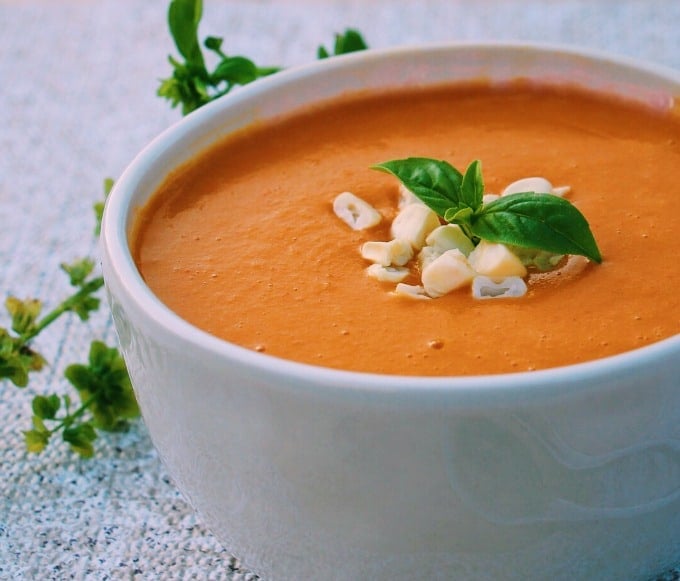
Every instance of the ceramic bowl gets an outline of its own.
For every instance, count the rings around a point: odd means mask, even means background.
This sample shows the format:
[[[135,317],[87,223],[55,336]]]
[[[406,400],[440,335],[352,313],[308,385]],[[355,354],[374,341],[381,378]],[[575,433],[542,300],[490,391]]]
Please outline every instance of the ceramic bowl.
[[[429,378],[386,376],[338,371],[291,362],[241,348],[200,331],[167,309],[145,285],[130,256],[128,236],[136,208],[143,205],[168,172],[224,136],[247,125],[347,92],[485,78],[498,83],[519,77],[592,87],[667,109],[680,92],[679,72],[600,54],[553,46],[464,44],[371,51],[339,57],[283,72],[245,87],[189,115],[150,144],[130,165],[109,197],[103,222],[103,270],[114,321],[148,430],[174,482],[225,547],[265,580],[402,579],[643,580],[680,561],[680,336],[608,359],[543,371],[490,376]]]

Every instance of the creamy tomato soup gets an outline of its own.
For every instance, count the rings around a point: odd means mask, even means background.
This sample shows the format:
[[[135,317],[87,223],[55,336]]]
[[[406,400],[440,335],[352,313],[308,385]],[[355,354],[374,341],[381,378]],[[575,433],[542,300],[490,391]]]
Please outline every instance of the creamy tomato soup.
[[[501,88],[475,85],[348,97],[244,131],[218,144],[170,175],[139,214],[132,238],[133,255],[145,281],[165,304],[191,323],[217,336],[254,350],[298,361],[341,369],[404,375],[468,375],[533,370],[586,361],[630,350],[680,333],[678,242],[680,227],[680,123],[676,113],[655,111],[572,88],[548,88],[519,83]],[[377,163],[412,156],[445,159],[462,170],[474,159],[482,160],[487,191],[498,193],[506,184],[523,177],[541,175],[557,185],[571,185],[569,198],[588,220],[603,256],[602,265],[590,264],[578,275],[528,276],[528,293],[520,299],[474,300],[467,288],[427,302],[393,295],[390,285],[366,276],[367,263],[357,251],[364,241],[389,239],[389,224],[396,212],[398,181],[369,167]],[[333,198],[347,189],[376,207],[385,218],[378,227],[354,232],[332,212]]]

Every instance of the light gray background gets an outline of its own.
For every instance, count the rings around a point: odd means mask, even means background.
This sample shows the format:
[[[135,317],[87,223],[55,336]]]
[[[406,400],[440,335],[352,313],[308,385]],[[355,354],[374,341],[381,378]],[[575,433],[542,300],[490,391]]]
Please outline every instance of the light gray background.
[[[175,52],[166,27],[166,0],[0,0],[0,294],[39,297],[51,306],[70,290],[58,263],[96,254],[91,205],[100,198],[103,177],[117,177],[137,152],[155,135],[181,116],[155,95],[159,78],[169,75],[166,55]],[[115,340],[105,309],[86,326],[67,318],[38,339],[38,348],[50,359],[50,369],[36,377],[27,391],[0,383],[0,579],[155,579],[160,578],[255,579],[215,542],[176,490],[158,460],[141,421],[128,434],[107,436],[97,441],[97,457],[84,463],[61,446],[53,446],[40,456],[29,456],[24,450],[21,430],[30,428],[30,401],[34,393],[65,389],[62,376],[65,365],[84,359],[91,339]],[[331,45],[333,33],[350,26],[360,28],[371,47],[454,40],[526,40],[564,43],[601,49],[680,69],[680,0],[528,0],[458,0],[230,1],[206,0],[201,35],[224,36],[226,52],[250,56],[259,64],[294,65],[314,60],[318,44]],[[666,573],[664,579],[680,579],[680,569]],[[9,325],[2,312],[0,326]]]

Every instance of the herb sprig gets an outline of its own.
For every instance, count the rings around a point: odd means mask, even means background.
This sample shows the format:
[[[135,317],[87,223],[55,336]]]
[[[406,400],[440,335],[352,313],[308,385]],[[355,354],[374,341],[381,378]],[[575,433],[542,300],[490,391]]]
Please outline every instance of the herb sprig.
[[[185,115],[230,92],[234,87],[247,84],[280,71],[282,67],[274,66],[258,66],[250,59],[243,56],[228,56],[222,49],[223,37],[208,36],[201,45],[198,34],[198,30],[202,15],[202,0],[171,0],[168,12],[168,25],[176,47],[183,60],[170,55],[168,59],[172,68],[172,75],[162,80],[157,92],[158,96],[169,100],[173,108],[181,104],[182,115]],[[353,29],[347,29],[344,33],[335,35],[335,42],[332,53],[322,46],[318,46],[317,55],[320,59],[366,49],[367,45],[360,33]],[[217,59],[217,63],[212,70],[208,68],[202,46],[213,54]]]
[[[568,201],[557,196],[530,192],[510,194],[488,203],[483,204],[484,186],[480,160],[475,160],[469,165],[464,174],[445,161],[419,157],[413,157],[379,163],[372,168],[394,175],[417,197],[446,221],[459,225],[465,234],[475,243],[482,239],[492,242],[542,250],[559,254],[571,254],[582,255],[598,263],[602,262],[601,254],[587,221],[581,212]]]
[[[24,432],[25,443],[29,452],[41,452],[54,434],[61,432],[63,440],[76,452],[84,457],[90,457],[95,452],[92,443],[97,436],[96,429],[108,431],[120,431],[127,428],[129,420],[140,416],[124,362],[117,350],[95,340],[91,345],[88,365],[74,364],[66,368],[65,377],[76,389],[80,397],[80,406],[72,412],[70,396],[53,393],[48,395],[35,395],[32,401],[33,416],[31,429]],[[46,363],[45,357],[33,348],[33,340],[63,315],[70,312],[76,314],[80,320],[87,321],[100,305],[100,300],[95,294],[103,285],[103,278],[92,275],[94,264],[90,259],[82,259],[70,264],[63,264],[62,268],[75,288],[75,292],[61,301],[57,306],[41,317],[42,303],[36,299],[21,300],[10,295],[4,303],[12,321],[11,331],[0,327],[0,379],[7,379],[19,388],[27,387],[30,373],[42,370]],[[45,421],[52,422],[52,427],[48,429]],[[57,416],[63,405],[63,415]]]
[[[331,52],[323,46],[319,46],[317,50],[317,59],[323,59],[333,56],[337,56],[368,49],[368,47],[360,32],[354,29],[347,29],[344,33],[335,35],[333,51]]]
[[[139,417],[139,410],[124,361],[116,348],[109,347],[100,341],[92,341],[87,364],[72,364],[65,369],[65,377],[77,390],[81,404],[71,412],[72,403],[69,395],[60,396],[55,393],[35,396],[32,402],[32,429],[24,432],[27,447],[30,452],[42,452],[53,435],[61,431],[63,440],[80,456],[88,458],[94,454],[93,442],[97,437],[97,429],[112,432],[126,431],[129,426],[129,420]],[[57,415],[63,409],[63,415]]]
[[[61,433],[62,439],[71,449],[82,457],[91,457],[94,453],[94,443],[98,430],[117,431],[127,429],[129,421],[139,416],[139,411],[124,362],[116,348],[106,346],[102,341],[92,341],[87,364],[69,364],[63,376],[77,391],[80,403],[75,407],[69,394],[35,394],[31,403],[33,413],[31,429],[23,431],[26,446],[29,452],[42,452],[55,434]],[[75,314],[81,321],[86,321],[100,308],[101,300],[97,295],[104,283],[102,277],[94,274],[94,263],[89,257],[60,265],[74,291],[43,315],[43,302],[34,298],[24,299],[9,295],[4,304],[11,321],[10,329],[0,327],[0,380],[8,380],[20,389],[29,386],[31,375],[44,369],[47,363],[45,358],[34,346],[35,340],[60,318],[69,313]],[[95,205],[96,230],[99,230],[103,202]],[[111,188],[112,180],[107,179],[104,184],[105,196]]]
[[[212,71],[208,69],[198,36],[198,29],[202,16],[202,0],[171,0],[168,12],[168,25],[177,49],[185,61],[179,60],[172,56],[167,57],[173,69],[172,76],[163,80],[157,92],[158,96],[168,99],[173,107],[181,104],[183,116],[228,93],[234,86],[247,84],[259,78],[280,71],[279,67],[259,67],[251,60],[242,56],[229,56],[222,51],[223,38],[210,36],[205,39],[203,46],[216,55],[219,61]]]
[[[61,301],[58,305],[42,317],[42,302],[32,298],[23,300],[10,295],[4,303],[11,320],[11,332],[5,328],[0,328],[0,378],[8,379],[18,387],[24,387],[28,384],[30,371],[41,371],[45,364],[45,358],[32,348],[31,341],[64,314],[71,311],[84,321],[88,320],[91,313],[99,308],[100,299],[93,295],[103,286],[103,279],[99,277],[90,277],[94,264],[90,259],[82,259],[70,264],[62,264],[61,268],[69,277],[72,286],[76,288],[74,293]]]

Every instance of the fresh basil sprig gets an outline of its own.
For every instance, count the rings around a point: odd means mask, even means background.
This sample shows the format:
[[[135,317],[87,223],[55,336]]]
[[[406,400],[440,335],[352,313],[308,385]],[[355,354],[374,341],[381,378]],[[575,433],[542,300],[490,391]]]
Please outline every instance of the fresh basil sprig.
[[[601,255],[588,223],[582,213],[568,201],[557,196],[527,192],[507,195],[487,204],[483,203],[484,187],[480,160],[474,160],[463,174],[446,161],[417,157],[389,161],[375,165],[374,169],[394,175],[417,197],[446,221],[458,225],[475,244],[481,239],[493,242],[543,250],[559,254],[571,254],[582,255],[598,263],[602,262]]]
[[[172,70],[172,76],[162,79],[157,92],[158,96],[167,99],[173,108],[181,104],[182,114],[185,115],[230,92],[234,87],[247,84],[283,69],[275,66],[264,67],[258,66],[250,59],[244,56],[229,56],[222,50],[223,38],[208,36],[201,46],[198,31],[202,16],[203,4],[202,0],[171,0],[168,11],[168,24],[170,32],[181,58],[168,57]],[[335,42],[331,52],[323,46],[318,46],[317,57],[321,59],[367,49],[368,47],[362,36],[357,30],[347,29],[344,33],[335,35]],[[203,47],[211,52],[219,61],[211,71],[207,65]]]
[[[168,25],[175,44],[184,62],[170,56],[169,61],[173,69],[172,76],[163,80],[157,92],[159,96],[168,99],[173,107],[181,104],[184,115],[229,92],[234,86],[247,84],[259,78],[279,71],[280,67],[259,67],[251,60],[242,56],[229,56],[222,51],[223,39],[218,37],[207,37],[204,42],[204,47],[216,55],[219,61],[212,71],[207,68],[198,35],[198,29],[202,16],[202,0],[171,0],[168,12]]]
[[[332,53],[322,45],[317,48],[317,58],[322,59],[367,49],[368,47],[360,32],[354,29],[347,29],[343,34],[337,33],[336,34]]]

